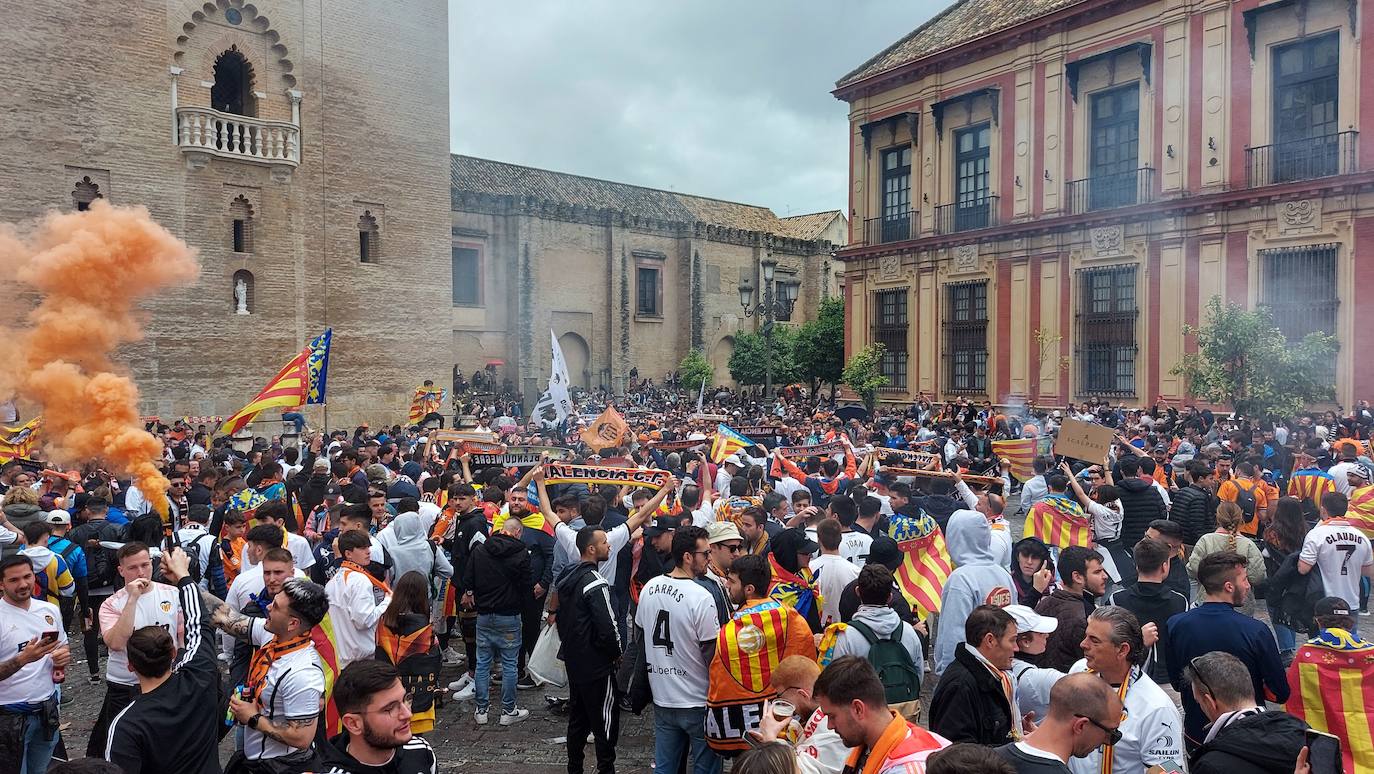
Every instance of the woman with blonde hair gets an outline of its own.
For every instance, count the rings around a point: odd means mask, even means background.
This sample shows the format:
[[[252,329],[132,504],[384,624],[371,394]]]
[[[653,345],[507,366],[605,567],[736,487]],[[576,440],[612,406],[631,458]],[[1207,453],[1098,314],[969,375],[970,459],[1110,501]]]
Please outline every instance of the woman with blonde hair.
[[[1241,611],[1253,615],[1255,594],[1267,577],[1267,571],[1263,555],[1253,541],[1239,532],[1244,516],[1241,507],[1233,502],[1223,501],[1218,504],[1216,515],[1217,530],[1200,538],[1188,560],[1187,570],[1190,577],[1196,582],[1198,568],[1202,560],[1210,554],[1229,551],[1238,553],[1247,559],[1247,575],[1253,588]],[[1197,600],[1202,600],[1199,586]]]

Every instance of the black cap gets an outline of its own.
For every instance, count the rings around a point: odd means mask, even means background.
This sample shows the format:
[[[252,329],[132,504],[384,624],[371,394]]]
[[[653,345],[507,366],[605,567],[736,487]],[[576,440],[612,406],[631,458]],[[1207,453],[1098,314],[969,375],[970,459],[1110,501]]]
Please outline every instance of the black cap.
[[[1313,609],[1313,614],[1315,618],[1323,618],[1333,616],[1352,616],[1351,605],[1341,598],[1337,597],[1324,597],[1315,603]]]
[[[811,555],[819,551],[820,547],[818,543],[810,538],[802,527],[793,527],[781,531],[771,539],[771,549],[776,554],[790,553]]]
[[[902,553],[896,541],[889,537],[880,535],[874,538],[870,547],[867,562],[883,565],[894,572],[902,563]]]
[[[667,532],[671,532],[677,529],[690,524],[690,516],[660,516],[644,529],[645,537],[651,539],[659,536]]]
[[[337,482],[332,482],[325,488],[324,497],[329,498],[331,497],[336,498],[340,498],[342,495],[342,491]]]

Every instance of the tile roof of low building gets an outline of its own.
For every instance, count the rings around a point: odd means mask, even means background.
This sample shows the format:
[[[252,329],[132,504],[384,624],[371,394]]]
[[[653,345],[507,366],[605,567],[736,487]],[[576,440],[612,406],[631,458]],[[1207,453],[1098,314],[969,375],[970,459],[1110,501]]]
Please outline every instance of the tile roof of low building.
[[[836,218],[843,215],[838,209],[781,218],[783,226],[786,230],[786,235],[797,239],[810,240],[821,239],[823,233]]]
[[[700,222],[722,227],[792,236],[791,229],[768,208],[559,172],[454,154],[451,158],[451,186],[455,191],[502,196],[524,197],[595,209],[610,209],[644,217],[684,223]]]
[[[1087,0],[959,0],[915,30],[840,79],[836,85],[841,88],[867,78],[893,69],[931,54],[995,33]]]

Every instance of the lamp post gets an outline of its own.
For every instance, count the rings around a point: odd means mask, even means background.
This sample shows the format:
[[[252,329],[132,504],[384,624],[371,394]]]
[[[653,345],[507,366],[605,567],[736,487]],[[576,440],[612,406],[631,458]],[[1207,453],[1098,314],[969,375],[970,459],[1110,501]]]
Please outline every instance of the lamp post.
[[[768,397],[772,395],[773,359],[773,334],[774,322],[777,317],[790,318],[797,299],[790,286],[786,286],[780,295],[775,292],[775,273],[778,262],[770,255],[761,261],[763,284],[760,302],[756,307],[753,303],[754,289],[747,279],[741,282],[738,287],[740,302],[746,318],[757,314],[763,317],[762,329],[765,343],[765,375],[764,396]]]

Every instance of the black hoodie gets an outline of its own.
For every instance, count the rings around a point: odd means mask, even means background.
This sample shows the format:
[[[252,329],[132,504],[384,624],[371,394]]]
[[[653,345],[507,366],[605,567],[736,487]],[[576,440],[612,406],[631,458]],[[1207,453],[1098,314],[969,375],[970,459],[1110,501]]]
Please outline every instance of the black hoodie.
[[[1226,726],[1209,742],[1203,744],[1194,753],[1190,770],[1191,774],[1248,774],[1274,773],[1291,774],[1298,755],[1305,743],[1304,732],[1308,725],[1283,711],[1267,711],[1243,717]]]
[[[1158,641],[1147,657],[1146,666],[1152,679],[1160,685],[1169,683],[1166,659],[1165,655],[1168,651],[1168,619],[1172,616],[1185,611],[1189,603],[1188,597],[1165,583],[1138,581],[1115,591],[1107,599],[1105,604],[1123,607],[1133,613],[1141,625],[1154,622],[1158,629]],[[1175,557],[1174,563],[1181,562]]]
[[[1143,537],[1151,521],[1168,518],[1168,513],[1162,497],[1155,489],[1152,482],[1137,477],[1124,479],[1117,484],[1123,514],[1121,530],[1119,538],[1123,545],[1132,547]]]
[[[594,682],[614,673],[621,654],[620,640],[609,596],[609,583],[597,571],[595,563],[583,561],[566,567],[555,582],[560,605],[555,620],[561,642],[560,654],[566,664],[569,680],[580,683]]]
[[[396,749],[391,759],[385,764],[378,766],[365,765],[355,760],[346,750],[351,737],[346,731],[319,745],[320,774],[433,774],[437,769],[437,759],[430,745],[423,737],[416,735],[401,747]]]
[[[477,613],[513,616],[520,615],[533,592],[529,553],[524,542],[499,531],[477,546],[466,563],[463,578],[463,588],[473,593]]]

